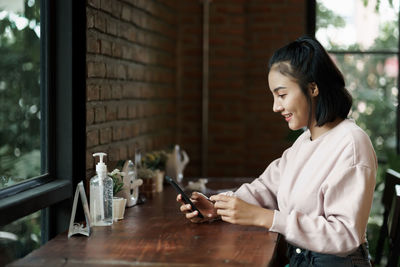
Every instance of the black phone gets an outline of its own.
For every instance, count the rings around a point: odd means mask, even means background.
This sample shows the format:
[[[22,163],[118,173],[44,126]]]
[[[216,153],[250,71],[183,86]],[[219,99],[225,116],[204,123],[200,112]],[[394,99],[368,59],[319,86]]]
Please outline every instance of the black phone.
[[[197,211],[198,213],[198,215],[196,215],[200,218],[204,218],[204,217],[200,211],[193,203],[190,199],[184,192],[180,187],[171,177],[167,176],[165,176],[165,178],[174,188],[180,195],[181,193],[182,198],[184,203],[192,205],[191,206],[193,211]]]

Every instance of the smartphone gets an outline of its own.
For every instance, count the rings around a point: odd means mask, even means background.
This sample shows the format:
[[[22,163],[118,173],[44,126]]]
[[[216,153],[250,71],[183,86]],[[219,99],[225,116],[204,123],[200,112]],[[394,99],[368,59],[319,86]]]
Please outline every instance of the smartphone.
[[[190,199],[179,186],[173,179],[168,176],[165,176],[165,178],[174,188],[177,192],[179,194],[181,194],[182,198],[184,203],[192,205],[191,206],[193,211],[197,211],[198,213],[197,217],[198,216],[200,218],[204,218],[204,217],[200,211],[193,203]]]

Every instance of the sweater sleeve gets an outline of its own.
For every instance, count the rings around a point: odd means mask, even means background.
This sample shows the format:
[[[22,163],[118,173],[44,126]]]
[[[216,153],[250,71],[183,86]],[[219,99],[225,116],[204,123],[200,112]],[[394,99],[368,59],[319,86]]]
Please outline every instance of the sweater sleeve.
[[[347,255],[355,250],[361,243],[365,242],[365,234],[368,218],[372,203],[375,184],[375,170],[365,166],[355,165],[339,171],[333,172],[323,185],[319,196],[323,202],[323,210],[319,216],[315,216],[307,215],[295,210],[288,212],[284,210],[275,210],[273,224],[270,230],[283,234],[286,238],[288,242],[313,251],[323,253],[341,255]]]
[[[283,153],[282,157],[275,160],[271,163],[259,177],[252,182],[243,184],[240,188],[233,193],[228,193],[228,195],[234,195],[239,198],[246,202],[266,208],[273,209],[277,209],[277,194],[279,187],[281,178],[281,174],[286,164],[288,153],[290,153],[290,148]]]

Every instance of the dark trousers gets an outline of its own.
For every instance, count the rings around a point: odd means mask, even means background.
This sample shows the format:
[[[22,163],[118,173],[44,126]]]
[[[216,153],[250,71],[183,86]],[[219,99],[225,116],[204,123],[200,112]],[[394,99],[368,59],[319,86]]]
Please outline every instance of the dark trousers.
[[[345,257],[341,257],[329,254],[318,253],[293,246],[288,243],[288,249],[289,267],[306,267],[313,266],[317,267],[321,266],[328,267],[332,266],[333,267],[358,267],[371,266],[370,262],[370,258],[368,250],[368,243],[363,243],[365,244],[360,245],[356,251],[349,255]]]

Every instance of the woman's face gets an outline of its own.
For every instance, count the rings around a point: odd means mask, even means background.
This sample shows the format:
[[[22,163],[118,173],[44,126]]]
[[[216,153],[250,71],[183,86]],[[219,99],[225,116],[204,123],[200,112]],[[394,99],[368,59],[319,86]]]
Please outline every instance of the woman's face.
[[[278,69],[272,68],[268,75],[269,87],[273,95],[274,100],[273,107],[273,112],[279,112],[288,123],[288,127],[292,130],[297,130],[304,127],[308,127],[309,111],[309,105],[306,97],[302,91],[298,83],[297,83],[289,77],[284,75],[280,73]]]

